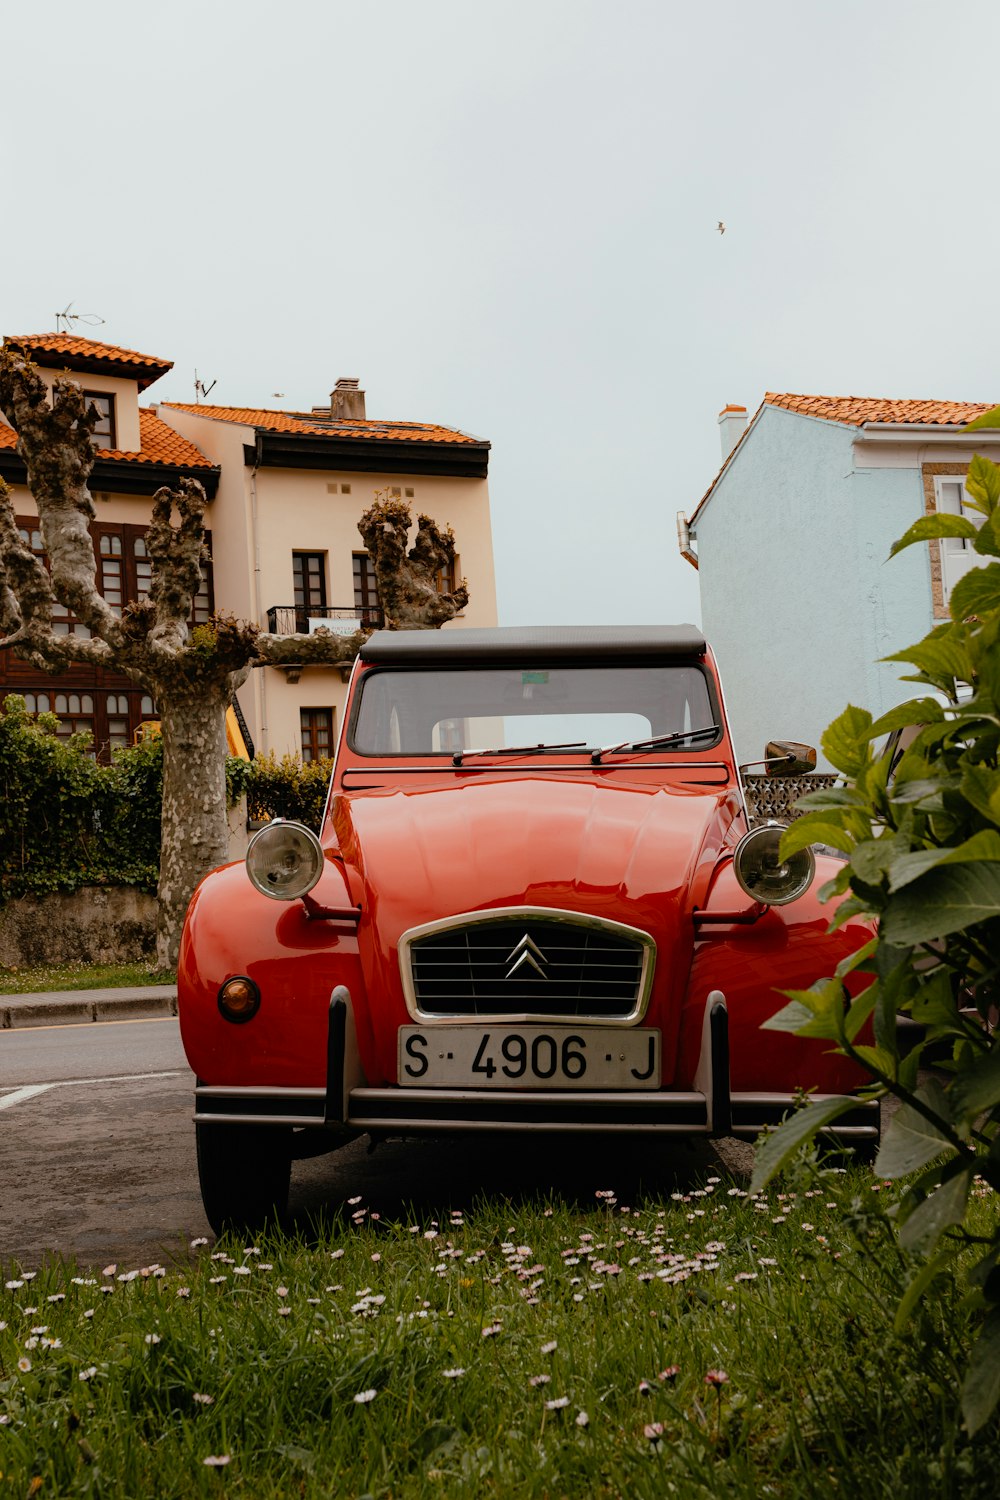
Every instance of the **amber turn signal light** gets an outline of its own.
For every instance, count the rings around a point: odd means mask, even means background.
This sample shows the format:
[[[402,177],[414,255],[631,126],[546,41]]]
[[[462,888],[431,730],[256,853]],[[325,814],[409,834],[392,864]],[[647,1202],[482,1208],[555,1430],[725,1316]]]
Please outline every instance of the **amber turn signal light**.
[[[243,974],[229,978],[220,988],[217,999],[219,1011],[226,1020],[237,1024],[246,1022],[252,1019],[259,1009],[261,998],[259,989],[253,980]]]

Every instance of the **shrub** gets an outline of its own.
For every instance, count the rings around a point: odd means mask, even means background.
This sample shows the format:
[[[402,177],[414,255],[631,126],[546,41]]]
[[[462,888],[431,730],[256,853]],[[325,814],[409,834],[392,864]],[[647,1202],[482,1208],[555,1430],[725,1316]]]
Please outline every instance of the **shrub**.
[[[301,821],[318,833],[320,829],[333,762],[326,758],[303,763],[297,756],[286,754],[279,759],[272,752],[259,756],[251,763],[247,779],[248,814],[251,820],[261,822],[277,817]]]
[[[848,860],[825,894],[841,898],[832,925],[858,913],[879,919],[878,936],[809,991],[793,993],[770,1027],[825,1039],[868,1069],[874,1095],[894,1094],[902,1103],[885,1132],[875,1172],[901,1184],[892,1211],[900,1245],[911,1258],[911,1276],[896,1316],[899,1326],[938,1276],[964,1278],[980,1327],[961,1390],[964,1419],[970,1433],[984,1425],[1000,1400],[1000,1222],[994,1213],[992,1232],[971,1234],[966,1222],[975,1179],[1000,1190],[1000,1039],[995,1029],[1000,982],[1000,563],[991,562],[966,574],[951,592],[951,620],[936,627],[923,641],[891,657],[917,669],[910,680],[934,692],[893,709],[879,720],[851,706],[827,729],[822,746],[847,783],[803,798],[805,813],[782,837],[783,855],[819,841],[842,849]],[[895,544],[894,551],[932,537],[966,536],[981,556],[1000,558],[1000,467],[976,457],[966,486],[983,524],[958,516],[924,516]],[[758,1155],[753,1185],[760,1188],[810,1138],[853,1103],[847,1099],[812,1103],[765,1142]],[[891,731],[915,726],[917,733],[894,769],[873,743]],[[900,1014],[924,1027],[924,1042],[903,1056],[896,1034]],[[853,968],[871,976],[866,988],[849,1002],[840,980]],[[920,1071],[930,1047],[947,1061],[924,1082]]]

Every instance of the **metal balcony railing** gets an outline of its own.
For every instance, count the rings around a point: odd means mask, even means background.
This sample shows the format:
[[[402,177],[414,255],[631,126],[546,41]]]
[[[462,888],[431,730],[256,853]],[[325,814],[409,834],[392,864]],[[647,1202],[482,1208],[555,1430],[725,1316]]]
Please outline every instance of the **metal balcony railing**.
[[[385,621],[381,607],[375,605],[363,606],[313,606],[306,608],[292,606],[273,606],[267,610],[268,632],[274,635],[311,634],[322,625],[335,633],[349,635],[359,628],[380,629]]]

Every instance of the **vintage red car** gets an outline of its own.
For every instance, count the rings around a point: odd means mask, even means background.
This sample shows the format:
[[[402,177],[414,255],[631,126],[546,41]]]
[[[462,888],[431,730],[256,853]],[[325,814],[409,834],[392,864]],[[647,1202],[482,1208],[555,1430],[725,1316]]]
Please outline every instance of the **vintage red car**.
[[[297,822],[272,822],[254,837],[244,865],[225,866],[203,880],[188,911],[178,973],[181,1031],[197,1081],[195,1122],[202,1193],[212,1226],[256,1224],[286,1206],[291,1162],[367,1131],[373,1138],[461,1131],[754,1135],[787,1112],[801,1088],[821,1095],[858,1088],[863,1078],[825,1044],[759,1028],[781,1005],[779,990],[808,986],[866,940],[869,929],[852,922],[833,935],[816,891],[838,866],[823,854],[778,861],[779,826],[751,828],[713,656],[696,628],[680,626],[377,632],[366,642],[355,667],[320,839]],[[878,1136],[877,1107],[861,1102],[837,1133],[862,1142]],[[769,746],[771,773],[803,770],[807,747]]]

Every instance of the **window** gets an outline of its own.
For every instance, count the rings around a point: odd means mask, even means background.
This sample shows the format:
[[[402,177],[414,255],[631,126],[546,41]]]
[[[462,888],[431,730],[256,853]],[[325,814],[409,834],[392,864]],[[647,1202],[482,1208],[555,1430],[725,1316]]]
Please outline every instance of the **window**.
[[[333,751],[333,735],[334,713],[331,708],[300,709],[301,757],[304,762],[331,758]]]
[[[297,632],[306,633],[309,629],[308,620],[310,616],[323,615],[327,605],[325,567],[325,552],[293,552],[293,585]]]
[[[92,433],[92,440],[96,448],[115,450],[116,444],[115,398],[111,393],[84,390],[83,395],[86,402],[98,408],[100,417]]]
[[[65,693],[55,693],[53,697],[53,709],[60,721],[56,734],[58,738],[68,740],[72,734],[87,731],[91,736],[91,755],[93,755],[93,740],[95,727],[94,708],[94,698],[89,694]]]
[[[120,615],[124,604],[132,600],[141,600],[149,597],[152,581],[152,565],[145,539],[145,527],[133,525],[109,526],[98,524],[95,528],[99,567],[98,579],[100,589],[106,601],[116,614]],[[189,624],[206,623],[212,611],[212,591],[211,564],[202,563],[202,582],[193,600]],[[210,534],[206,532],[206,546],[210,546]]]
[[[375,568],[370,556],[365,552],[353,553],[353,572],[354,602],[356,607],[361,613],[361,619],[367,623],[378,624],[381,620],[381,612],[377,590]]]
[[[958,580],[973,567],[981,566],[985,560],[975,550],[971,539],[960,537],[940,538],[942,586],[945,604]],[[934,481],[936,507],[939,513],[961,516],[980,526],[983,516],[971,506],[965,489],[963,476],[948,476],[938,475]]]
[[[449,594],[454,593],[457,586],[456,580],[458,575],[458,559],[454,556],[450,563],[438,570],[435,576],[436,587],[439,594]]]

